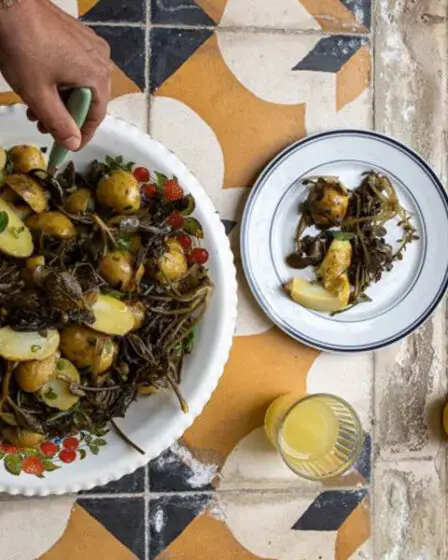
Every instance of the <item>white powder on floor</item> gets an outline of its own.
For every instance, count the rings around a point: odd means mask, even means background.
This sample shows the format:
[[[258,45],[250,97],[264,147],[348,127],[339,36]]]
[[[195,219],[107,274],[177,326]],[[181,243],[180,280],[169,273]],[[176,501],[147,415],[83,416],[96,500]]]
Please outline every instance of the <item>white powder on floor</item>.
[[[200,488],[211,483],[218,473],[219,466],[216,464],[209,464],[203,463],[194,457],[191,451],[177,442],[171,447],[171,451],[178,457],[191,469],[192,475],[185,481],[193,488]]]
[[[156,512],[154,516],[153,525],[154,529],[157,533],[161,533],[164,528],[165,524],[165,516],[163,510],[164,509],[159,508]]]

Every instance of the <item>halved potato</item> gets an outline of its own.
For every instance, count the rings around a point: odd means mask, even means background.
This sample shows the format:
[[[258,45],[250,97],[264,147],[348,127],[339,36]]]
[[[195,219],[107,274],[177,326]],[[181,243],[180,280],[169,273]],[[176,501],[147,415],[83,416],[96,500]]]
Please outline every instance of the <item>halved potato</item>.
[[[22,332],[14,331],[10,326],[0,328],[0,356],[10,361],[24,362],[31,360],[43,360],[55,353],[59,345],[60,336],[57,330],[48,330],[46,338],[35,332]]]
[[[33,179],[30,176],[23,174],[16,173],[8,176],[5,180],[6,185],[18,195],[31,207],[34,212],[39,213],[44,212],[48,207],[48,203],[44,189],[40,186],[38,182]]]
[[[313,284],[302,278],[294,278],[285,285],[286,291],[294,301],[307,308],[322,312],[327,312],[329,313],[341,310],[345,308],[348,302],[342,302],[338,296],[328,291],[319,284]]]
[[[95,323],[89,326],[97,331],[111,335],[118,335],[123,336],[130,332],[134,328],[135,324],[134,314],[130,307],[118,299],[108,295],[100,295],[93,305],[92,310],[95,316]]]
[[[5,230],[0,233],[0,251],[17,258],[27,258],[32,254],[34,249],[32,237],[30,231],[15,213],[9,204],[0,198],[0,212],[5,212],[8,217],[8,224]]]
[[[48,406],[63,411],[68,410],[79,401],[79,396],[74,395],[70,392],[68,382],[57,377],[62,376],[71,380],[76,384],[80,384],[80,375],[77,369],[70,361],[61,358],[56,363],[56,368],[53,376],[40,390],[40,395],[44,403]]]
[[[1,433],[2,437],[8,442],[21,448],[34,448],[36,447],[45,440],[45,436],[46,435],[12,426],[6,426],[2,428]]]
[[[76,229],[70,219],[60,212],[56,211],[50,211],[30,216],[26,221],[26,225],[33,231],[46,233],[62,239],[69,239],[76,236]]]

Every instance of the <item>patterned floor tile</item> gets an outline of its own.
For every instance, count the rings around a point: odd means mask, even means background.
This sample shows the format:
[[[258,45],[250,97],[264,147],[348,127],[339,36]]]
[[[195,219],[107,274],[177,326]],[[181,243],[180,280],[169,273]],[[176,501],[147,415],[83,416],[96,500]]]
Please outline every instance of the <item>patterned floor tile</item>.
[[[149,476],[151,492],[184,492],[189,491],[194,492],[214,490],[212,482],[216,479],[219,466],[212,462],[202,462],[185,446],[181,442],[177,442],[157,458],[149,463]]]
[[[91,490],[79,493],[83,495],[98,494],[116,494],[120,493],[127,494],[143,493],[145,489],[145,467],[137,469],[134,473],[125,476],[118,480],[105,485],[96,487]]]
[[[77,504],[85,510],[101,524],[113,537],[119,541],[134,554],[139,559],[144,560],[145,556],[145,523],[144,502],[144,498],[105,498],[93,499],[86,497],[82,497],[78,499]]]
[[[210,26],[216,23],[223,27],[250,27],[284,29],[302,29],[351,32],[366,32],[370,29],[371,17],[371,0],[275,0],[214,0],[151,0],[152,23],[182,25],[199,25]]]
[[[295,560],[300,557],[309,560],[330,560],[367,559],[371,558],[369,539],[370,531],[369,499],[365,490],[353,491],[326,491],[308,496],[292,493],[219,493],[211,499],[203,496],[170,496],[151,501],[151,558],[178,560],[185,558],[203,560],[215,557],[221,560],[253,560],[261,558],[281,560]]]
[[[145,0],[133,0],[124,2],[121,0],[79,0],[79,6],[81,19],[88,22],[114,22],[137,23],[144,23],[146,20],[146,4]]]
[[[111,48],[111,57],[113,61],[126,76],[129,79],[141,90],[145,90],[145,30],[133,27],[117,27],[97,26],[93,25],[95,32],[108,42]]]
[[[151,0],[151,22],[154,24],[169,24],[174,25],[179,24],[184,25],[213,26],[217,22],[201,7],[200,2],[193,0]]]
[[[155,558],[172,544],[205,509],[211,498],[209,495],[199,494],[193,494],[189,496],[170,496],[155,498],[150,500],[149,508],[150,516],[149,522],[150,532],[150,558]],[[187,553],[186,558],[190,558]]]

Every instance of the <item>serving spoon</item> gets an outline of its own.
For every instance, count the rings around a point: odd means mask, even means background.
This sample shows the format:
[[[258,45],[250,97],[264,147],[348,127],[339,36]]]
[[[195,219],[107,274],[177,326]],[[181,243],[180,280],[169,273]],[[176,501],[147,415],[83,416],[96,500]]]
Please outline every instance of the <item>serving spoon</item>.
[[[92,98],[92,91],[88,88],[76,88],[71,91],[66,103],[68,111],[80,129],[81,129],[85,122],[91,106]],[[50,153],[48,165],[48,172],[54,177],[59,166],[63,164],[68,154],[68,150],[63,146],[57,142],[55,142]]]

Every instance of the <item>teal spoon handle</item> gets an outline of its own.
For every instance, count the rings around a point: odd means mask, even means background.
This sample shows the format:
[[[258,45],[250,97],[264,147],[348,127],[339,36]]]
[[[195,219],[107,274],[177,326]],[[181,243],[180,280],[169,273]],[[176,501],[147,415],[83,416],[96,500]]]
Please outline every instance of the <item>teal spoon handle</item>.
[[[92,102],[92,91],[88,88],[78,88],[73,89],[66,103],[67,109],[79,128],[81,129],[85,122]],[[49,160],[49,169],[57,169],[64,161],[68,154],[68,150],[56,142],[55,142],[50,153]]]

